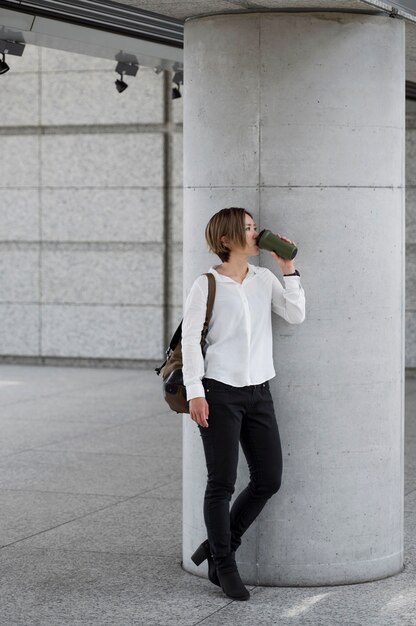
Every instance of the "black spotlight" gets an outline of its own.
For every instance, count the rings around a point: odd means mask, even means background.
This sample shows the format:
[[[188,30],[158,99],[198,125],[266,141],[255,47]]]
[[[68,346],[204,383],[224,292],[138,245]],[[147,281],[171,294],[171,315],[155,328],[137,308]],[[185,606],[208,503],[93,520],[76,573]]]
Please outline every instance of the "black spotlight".
[[[120,79],[117,79],[115,82],[116,87],[118,92],[121,93],[128,87],[128,84],[123,81],[123,74],[120,74]]]
[[[1,62],[0,60],[0,74],[3,74],[7,72],[10,68],[6,62],[5,61],[5,53],[2,53],[3,58]]]
[[[116,87],[119,93],[123,92],[129,85],[123,81],[123,74],[126,74],[128,76],[136,76],[140,66],[136,63],[132,62],[119,61],[115,69],[116,73],[120,74],[120,80],[115,80]]]
[[[183,70],[179,70],[181,71],[176,71],[173,77],[172,82],[176,85],[172,90],[172,99],[176,99],[181,97],[180,88],[180,84],[183,84]]]
[[[179,86],[181,84],[183,84],[183,70],[179,70],[181,71],[176,71],[173,77],[172,81]]]

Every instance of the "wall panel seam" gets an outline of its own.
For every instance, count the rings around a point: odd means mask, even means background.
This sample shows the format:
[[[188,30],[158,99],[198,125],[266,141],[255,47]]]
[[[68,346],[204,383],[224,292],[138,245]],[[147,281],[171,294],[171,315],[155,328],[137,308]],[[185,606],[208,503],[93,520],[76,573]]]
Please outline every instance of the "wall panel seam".
[[[5,127],[7,126],[0,127],[0,136],[12,136],[16,135],[21,136],[54,135],[73,135],[84,134],[88,135],[121,134],[148,134],[157,133],[168,134],[174,131],[181,132],[183,128],[183,124],[171,122],[168,126],[165,121],[161,123],[119,124],[93,124],[71,125],[16,126]]]

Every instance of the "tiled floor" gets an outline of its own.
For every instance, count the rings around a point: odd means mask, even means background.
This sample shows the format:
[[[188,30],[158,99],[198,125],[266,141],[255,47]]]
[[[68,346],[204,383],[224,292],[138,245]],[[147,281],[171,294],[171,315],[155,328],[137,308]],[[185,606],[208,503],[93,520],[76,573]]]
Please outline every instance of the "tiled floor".
[[[2,396],[0,450],[0,626],[132,625],[159,626],[281,625],[352,626],[416,626],[416,383],[416,379],[406,380],[406,436],[405,569],[397,576],[371,583],[332,587],[300,588],[251,587],[250,602],[233,602],[207,580],[190,574],[181,569],[182,520],[181,471],[181,420],[167,411],[160,395],[160,382],[153,371],[0,365],[0,392]]]

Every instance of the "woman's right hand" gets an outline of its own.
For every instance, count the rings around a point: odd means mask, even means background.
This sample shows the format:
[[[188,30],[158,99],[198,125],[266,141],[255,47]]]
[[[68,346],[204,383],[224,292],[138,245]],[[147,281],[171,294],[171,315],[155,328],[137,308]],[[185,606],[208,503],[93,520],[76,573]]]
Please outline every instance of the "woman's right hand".
[[[204,397],[197,397],[189,400],[189,406],[191,419],[198,423],[201,427],[208,427],[208,422],[209,408],[208,403]]]

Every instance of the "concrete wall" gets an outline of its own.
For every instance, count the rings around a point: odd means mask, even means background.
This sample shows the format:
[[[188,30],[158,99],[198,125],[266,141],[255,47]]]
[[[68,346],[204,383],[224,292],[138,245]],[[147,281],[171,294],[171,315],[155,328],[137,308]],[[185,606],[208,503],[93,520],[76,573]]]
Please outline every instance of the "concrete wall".
[[[11,70],[1,77],[0,117],[0,356],[127,360],[160,360],[168,337],[181,317],[182,291],[182,99],[171,101],[169,76],[157,75],[149,68],[141,68],[136,77],[127,77],[128,89],[120,95],[115,88],[115,62],[28,46],[22,58],[7,57]]]

